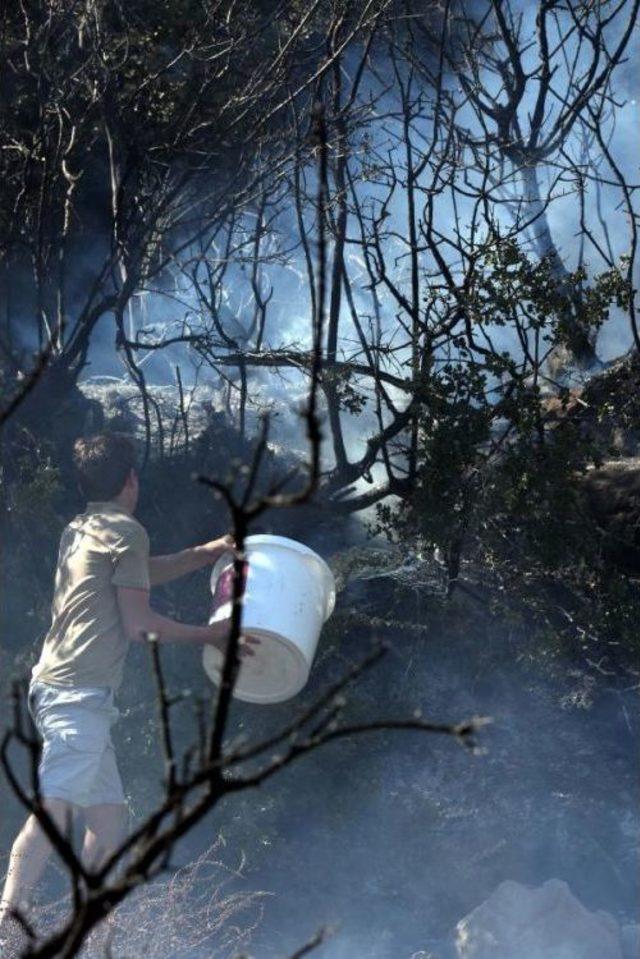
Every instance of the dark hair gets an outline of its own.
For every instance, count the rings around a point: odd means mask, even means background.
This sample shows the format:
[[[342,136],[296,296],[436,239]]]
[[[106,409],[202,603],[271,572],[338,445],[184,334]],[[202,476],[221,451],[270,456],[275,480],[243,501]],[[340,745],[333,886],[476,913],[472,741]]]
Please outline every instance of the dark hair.
[[[90,501],[99,501],[112,499],[121,492],[131,469],[137,469],[137,460],[134,442],[125,434],[113,432],[79,438],[75,441],[73,451],[73,463],[79,485],[84,496]]]

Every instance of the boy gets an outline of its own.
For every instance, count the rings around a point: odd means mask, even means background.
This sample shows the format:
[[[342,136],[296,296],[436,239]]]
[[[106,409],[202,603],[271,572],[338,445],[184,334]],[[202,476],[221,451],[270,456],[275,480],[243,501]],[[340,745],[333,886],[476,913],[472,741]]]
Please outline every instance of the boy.
[[[65,828],[69,817],[82,808],[85,830],[82,853],[85,864],[96,869],[126,836],[126,805],[109,729],[120,715],[113,697],[120,685],[129,642],[144,640],[146,634],[155,634],[159,642],[213,644],[224,650],[228,634],[228,622],[202,626],[181,624],[154,612],[149,605],[149,587],[175,579],[210,563],[234,546],[229,535],[172,555],[149,557],[149,538],[144,528],[133,516],[138,501],[139,483],[133,444],[124,434],[110,433],[77,440],[74,447],[74,465],[81,491],[88,501],[85,511],[74,518],[62,532],[56,572],[51,624],[29,685],[28,707],[44,743],[38,776],[44,805],[61,830]],[[0,906],[0,945],[14,909],[25,909],[52,849],[34,816],[30,815],[13,845]],[[253,654],[246,642],[240,654]]]

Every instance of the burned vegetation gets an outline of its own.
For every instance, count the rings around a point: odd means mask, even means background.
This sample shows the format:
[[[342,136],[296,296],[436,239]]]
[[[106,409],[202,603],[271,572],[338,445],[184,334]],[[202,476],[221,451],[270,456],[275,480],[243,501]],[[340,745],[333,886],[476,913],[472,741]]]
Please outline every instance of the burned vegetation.
[[[349,957],[485,957],[449,931],[479,902],[475,878],[491,889],[507,878],[534,884],[562,875],[593,908],[620,906],[619,924],[629,924],[635,879],[623,836],[637,835],[627,758],[607,736],[636,740],[640,596],[640,334],[637,321],[637,173],[628,157],[635,115],[634,42],[640,0],[615,4],[483,2],[148,0],[38,0],[5,6],[0,13],[0,415],[2,764],[8,813],[0,825],[3,856],[24,808],[33,812],[58,854],[71,897],[13,915],[15,940],[32,957],[96,954],[200,957],[238,952],[343,955],[314,921],[304,928],[285,878],[272,878],[284,907],[260,939],[269,890],[225,895],[219,885],[220,847],[200,831],[221,825],[268,886],[272,849],[304,899],[306,851],[333,871],[291,810],[301,796],[319,819],[331,808],[324,840],[339,837],[347,866],[318,894],[324,915],[354,917],[345,934]],[[233,701],[241,636],[241,558],[235,562],[232,632],[218,693],[206,681],[200,663],[152,643],[131,652],[136,681],[123,691],[122,749],[130,785],[131,835],[99,870],[90,871],[34,793],[39,746],[24,706],[25,683],[48,625],[59,531],[83,505],[70,464],[74,440],[106,431],[125,432],[140,449],[141,495],[137,514],[159,552],[169,553],[228,528],[240,547],[253,532],[301,539],[327,558],[339,585],[338,604],[300,704],[251,713]],[[158,608],[178,621],[207,621],[211,599],[204,573],[158,590]],[[420,746],[390,747],[405,734],[471,755],[495,741],[495,756],[478,776]],[[603,791],[582,761],[580,721],[592,709],[599,739],[591,745],[601,780],[621,774],[621,810]],[[363,829],[346,795],[376,806]],[[421,861],[440,863],[455,880],[423,876]],[[362,878],[364,906],[345,878],[350,868]],[[180,918],[182,907],[205,930],[199,939]],[[549,783],[525,765],[524,756],[549,768]],[[498,713],[496,741],[485,727],[485,713]],[[407,860],[407,875],[393,871],[397,848]],[[591,856],[597,863],[592,887],[583,879]],[[394,810],[378,798],[380,782],[394,799]],[[369,876],[372,847],[385,861]],[[166,912],[166,941],[152,919]],[[190,860],[179,869],[172,857],[185,848]],[[535,838],[521,837],[527,815]]]

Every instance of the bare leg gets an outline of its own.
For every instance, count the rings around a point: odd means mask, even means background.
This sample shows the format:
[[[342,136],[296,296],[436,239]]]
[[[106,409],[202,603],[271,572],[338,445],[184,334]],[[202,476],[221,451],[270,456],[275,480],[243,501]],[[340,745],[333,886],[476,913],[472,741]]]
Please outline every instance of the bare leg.
[[[85,867],[96,870],[122,842],[126,838],[128,822],[128,807],[123,804],[100,804],[84,808],[85,832],[82,854]],[[88,941],[93,951],[103,953],[111,942],[111,938],[114,928],[114,916],[111,914],[93,930]]]
[[[101,804],[88,807],[84,811],[86,829],[82,853],[83,861],[87,867],[97,869],[105,860],[121,843],[127,837],[128,811],[126,804]]]
[[[13,844],[0,905],[0,934],[4,931],[3,927],[9,924],[11,914],[14,909],[22,912],[28,908],[36,885],[43,872],[52,849],[51,845],[35,816],[31,813]],[[65,800],[49,798],[44,798],[42,802],[61,832],[65,833],[74,814],[75,807]]]

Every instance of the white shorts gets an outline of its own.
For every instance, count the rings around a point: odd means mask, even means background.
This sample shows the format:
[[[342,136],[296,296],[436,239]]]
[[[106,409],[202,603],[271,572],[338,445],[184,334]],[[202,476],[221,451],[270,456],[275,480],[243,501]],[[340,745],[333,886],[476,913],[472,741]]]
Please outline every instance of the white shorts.
[[[43,740],[42,753],[38,770],[42,798],[58,798],[83,807],[107,803],[124,804],[125,799],[110,732],[111,727],[119,718],[119,711],[115,705],[113,691],[108,687],[62,687],[37,681],[30,682],[28,707],[37,729]]]

